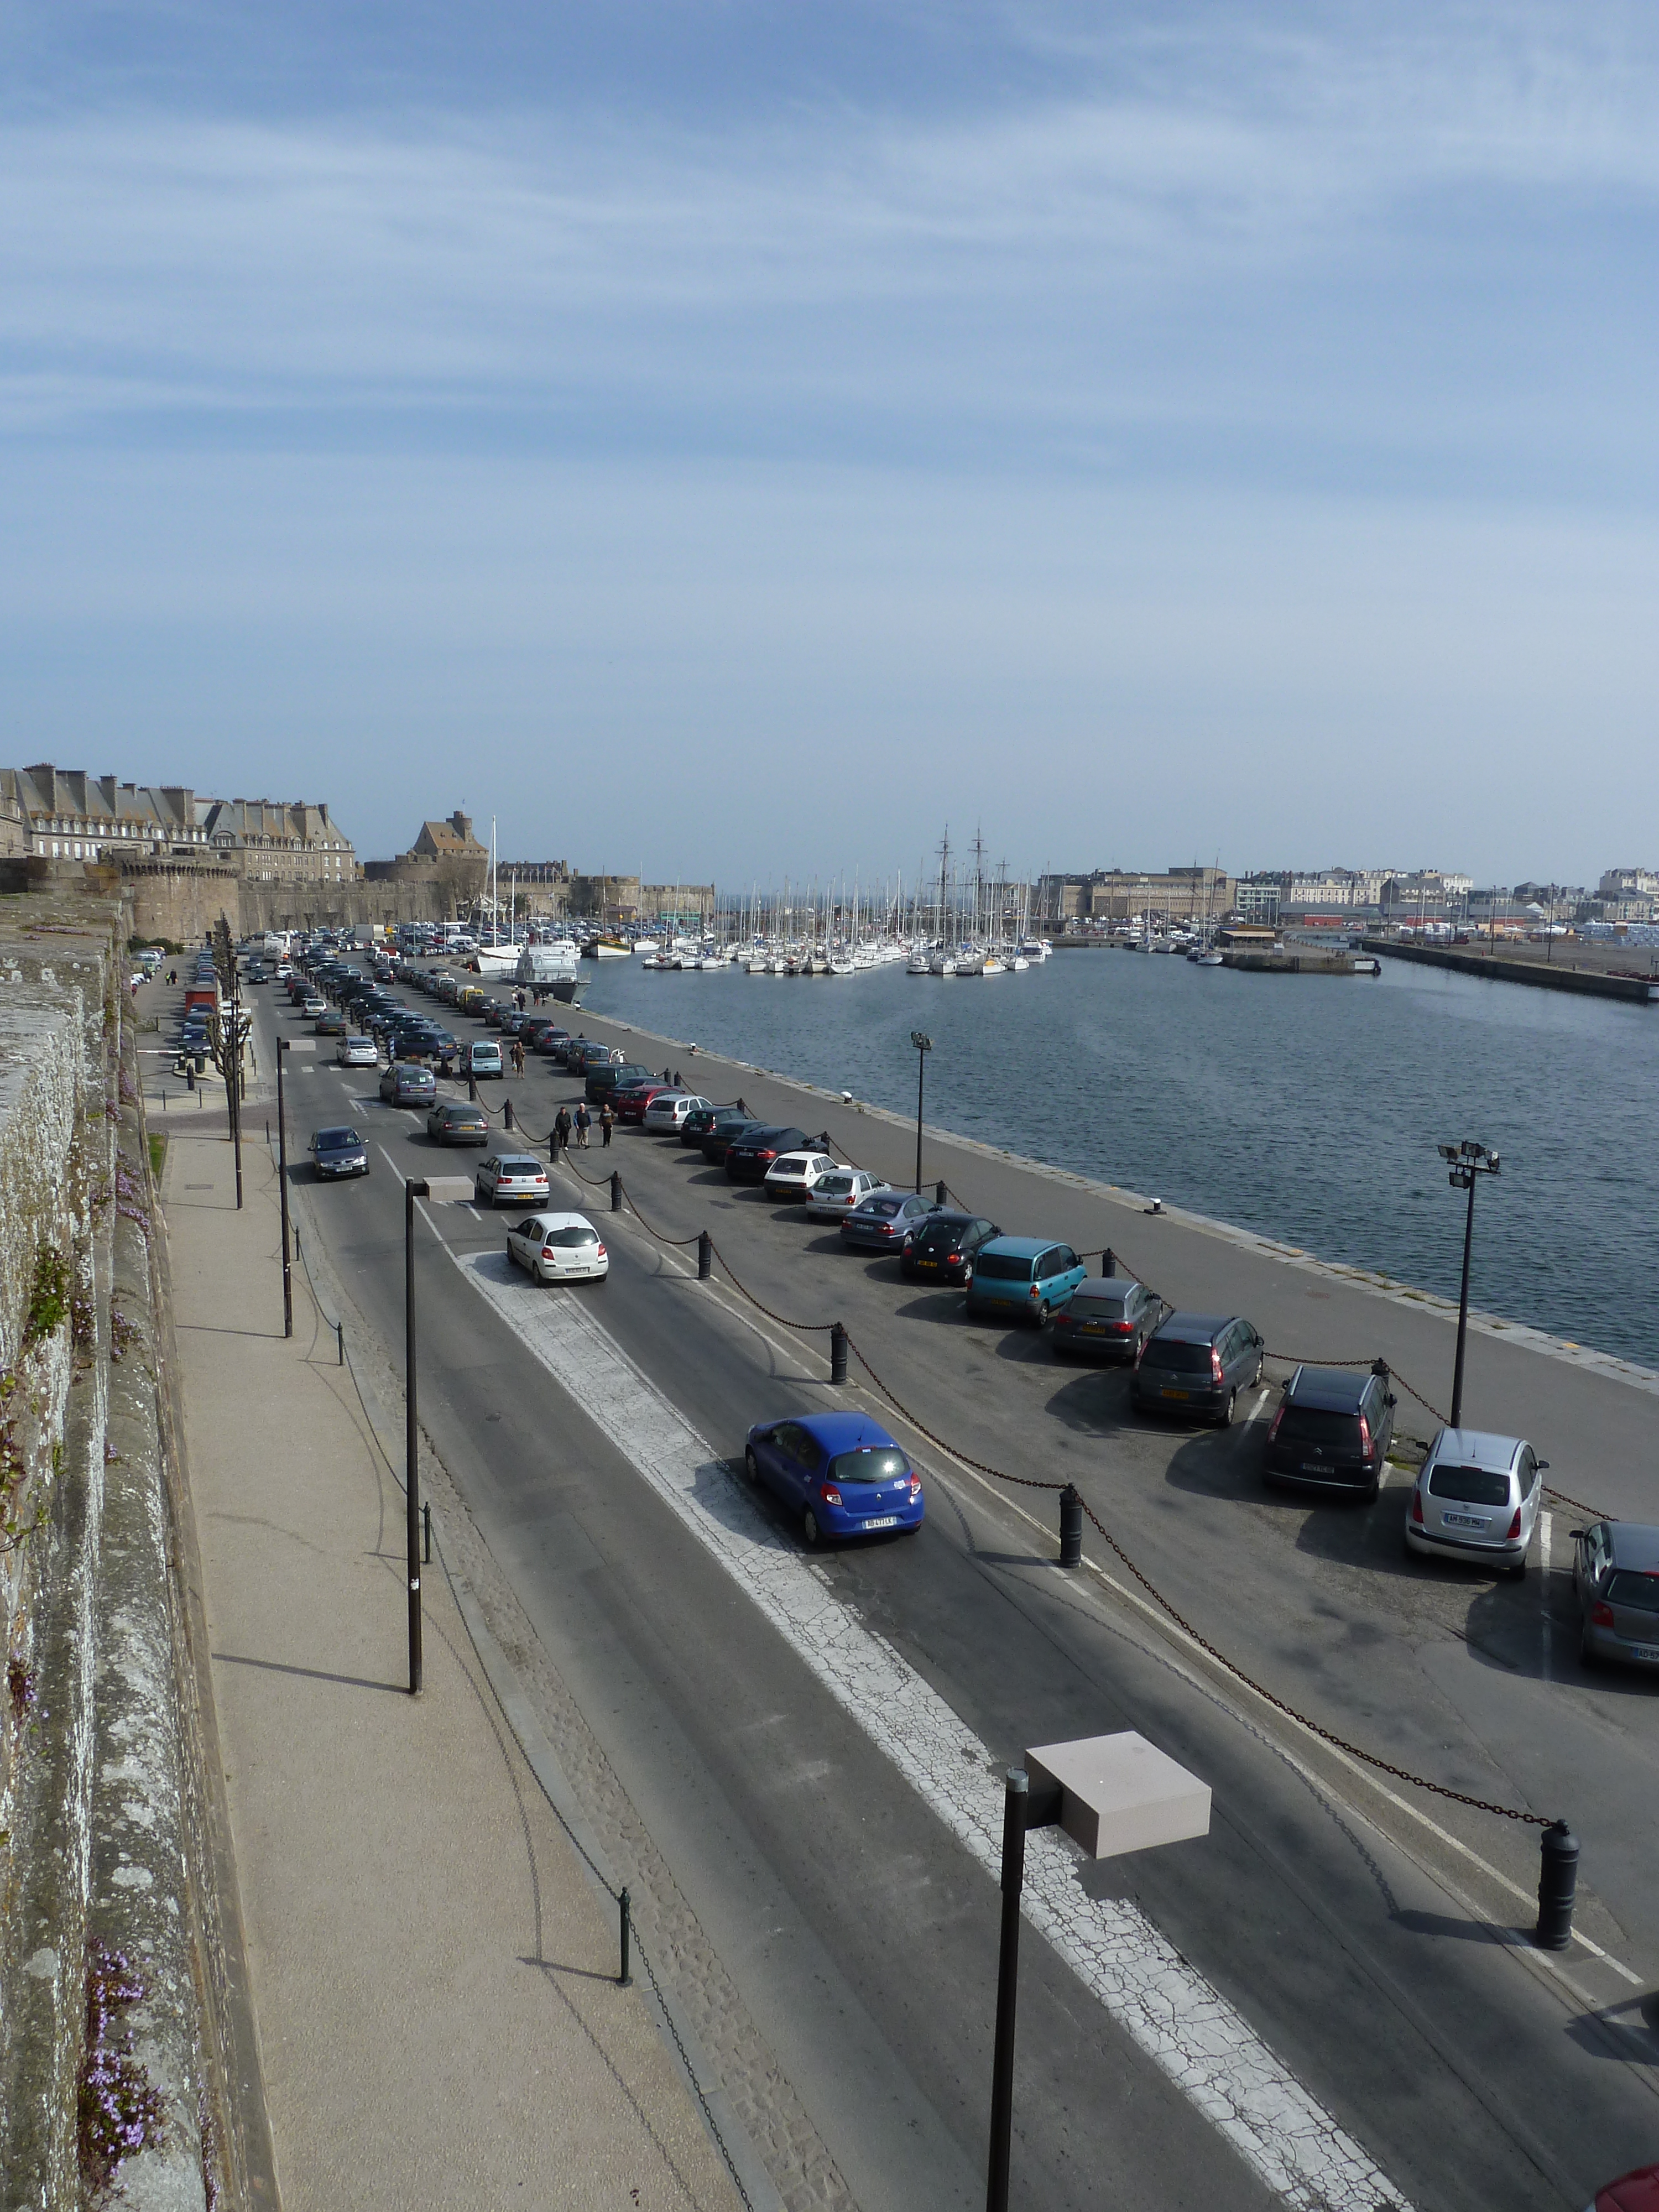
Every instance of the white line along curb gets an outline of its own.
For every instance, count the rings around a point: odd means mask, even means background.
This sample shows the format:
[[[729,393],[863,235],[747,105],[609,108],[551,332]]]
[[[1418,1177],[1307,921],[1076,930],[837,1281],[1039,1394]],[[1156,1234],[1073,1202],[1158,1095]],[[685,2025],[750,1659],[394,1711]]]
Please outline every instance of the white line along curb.
[[[1000,1873],[1002,1796],[989,1752],[890,1644],[852,1617],[775,1533],[709,1446],[577,1299],[521,1283],[504,1255],[449,1253],[453,1263],[765,1614],[829,1691],[994,1879]],[[1075,1848],[1052,1831],[1035,1831],[1028,1839],[1024,1915],[1144,2052],[1210,2118],[1262,2181],[1298,2212],[1411,2212],[1407,2200],[1225,2001],[1131,1903],[1091,1899],[1077,1883]]]

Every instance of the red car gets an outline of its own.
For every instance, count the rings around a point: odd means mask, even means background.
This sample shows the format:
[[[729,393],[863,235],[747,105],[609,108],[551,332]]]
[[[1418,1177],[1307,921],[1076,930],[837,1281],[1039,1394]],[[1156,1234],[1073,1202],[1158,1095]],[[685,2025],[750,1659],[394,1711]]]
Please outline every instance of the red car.
[[[642,1121],[646,1109],[653,1098],[674,1088],[672,1084],[655,1079],[633,1082],[617,1087],[613,1092],[611,1103],[619,1122],[637,1125]]]
[[[1629,2172],[1602,2188],[1585,2212],[1659,2212],[1659,2166],[1651,2166]]]

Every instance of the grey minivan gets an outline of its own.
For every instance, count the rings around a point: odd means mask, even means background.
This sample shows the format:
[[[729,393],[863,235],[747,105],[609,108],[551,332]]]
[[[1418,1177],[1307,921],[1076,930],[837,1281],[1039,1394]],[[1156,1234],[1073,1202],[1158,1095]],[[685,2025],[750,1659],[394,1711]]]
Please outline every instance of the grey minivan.
[[[1264,1341],[1247,1318],[1176,1312],[1164,1321],[1147,1340],[1134,1373],[1132,1397],[1135,1408],[1207,1419],[1224,1426],[1233,1421],[1239,1392],[1260,1382],[1265,1353]]]

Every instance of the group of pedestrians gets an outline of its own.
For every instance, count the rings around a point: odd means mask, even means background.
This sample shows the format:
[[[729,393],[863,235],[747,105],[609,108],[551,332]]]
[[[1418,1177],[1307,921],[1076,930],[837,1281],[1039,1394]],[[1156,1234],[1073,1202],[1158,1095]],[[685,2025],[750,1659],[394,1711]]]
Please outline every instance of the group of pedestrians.
[[[579,1101],[573,1115],[567,1107],[561,1105],[548,1140],[555,1159],[569,1150],[573,1133],[577,1149],[588,1150],[592,1118],[586,1103]],[[601,1107],[599,1119],[603,1146],[611,1146],[615,1117],[608,1101]]]

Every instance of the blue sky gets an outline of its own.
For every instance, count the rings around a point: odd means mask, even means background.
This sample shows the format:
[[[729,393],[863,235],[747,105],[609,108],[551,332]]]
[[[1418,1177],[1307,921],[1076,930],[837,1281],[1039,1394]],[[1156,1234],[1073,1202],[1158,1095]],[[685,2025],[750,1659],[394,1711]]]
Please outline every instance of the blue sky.
[[[1659,554],[1654,411],[1659,16],[1638,6],[829,5],[495,5],[0,4],[0,693],[7,756],[242,794],[329,799],[365,855],[400,848],[427,812],[495,813],[505,853],[724,883],[915,866],[948,822],[1012,866],[1433,863],[1507,881],[1659,860]]]

